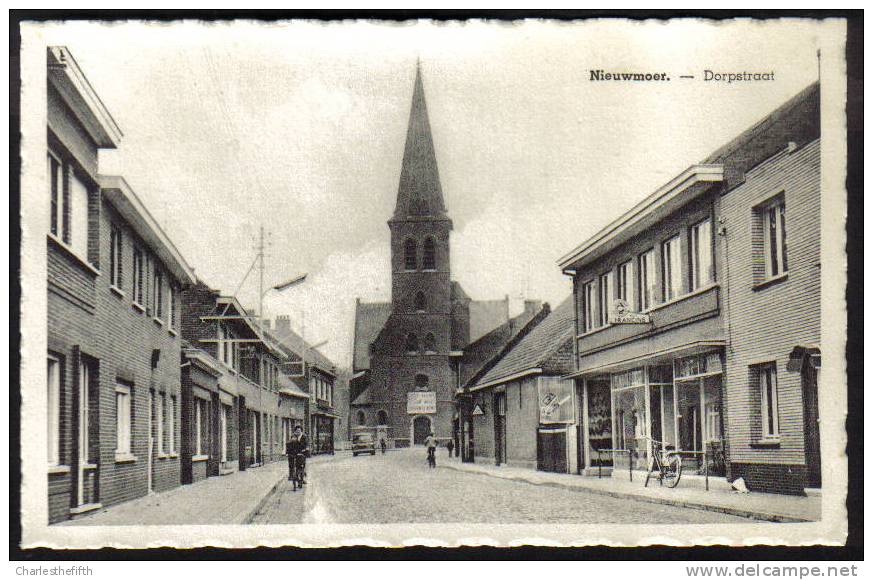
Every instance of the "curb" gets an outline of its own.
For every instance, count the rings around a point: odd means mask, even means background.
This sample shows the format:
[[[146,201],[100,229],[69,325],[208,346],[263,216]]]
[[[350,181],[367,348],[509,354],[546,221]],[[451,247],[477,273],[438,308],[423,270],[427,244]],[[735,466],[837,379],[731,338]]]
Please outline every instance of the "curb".
[[[486,470],[480,471],[467,470],[450,464],[444,464],[443,467],[461,472],[483,475],[507,480],[562,489],[579,492],[585,492],[623,499],[629,499],[651,503],[721,513],[769,522],[786,523],[807,523],[817,521],[795,516],[762,512],[685,500],[664,498],[579,486],[568,485],[558,482],[549,481],[535,482],[522,476],[499,474],[490,472]]]
[[[255,507],[244,517],[240,523],[244,525],[251,524],[256,516],[276,492],[284,479],[284,473],[280,472],[279,476],[274,483],[259,501]]]

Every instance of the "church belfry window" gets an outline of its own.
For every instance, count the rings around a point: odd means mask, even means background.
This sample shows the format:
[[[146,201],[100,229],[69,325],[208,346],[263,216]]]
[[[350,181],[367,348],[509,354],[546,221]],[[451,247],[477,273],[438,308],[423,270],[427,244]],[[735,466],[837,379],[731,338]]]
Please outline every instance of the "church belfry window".
[[[415,240],[410,238],[406,240],[404,247],[404,270],[417,270],[417,245]]]
[[[433,333],[428,333],[425,337],[424,344],[424,348],[425,352],[432,353],[436,353],[436,342]]]
[[[406,347],[405,349],[407,353],[417,353],[418,349],[418,341],[417,337],[414,333],[410,333],[406,339]]]
[[[429,376],[422,374],[418,374],[415,378],[415,389],[418,391],[427,391],[429,384]]]
[[[426,301],[425,294],[421,291],[416,293],[414,300],[414,307],[416,311],[420,312],[424,312],[426,309]]]
[[[423,269],[428,270],[436,270],[436,254],[435,243],[432,237],[428,237],[424,242],[423,257]]]

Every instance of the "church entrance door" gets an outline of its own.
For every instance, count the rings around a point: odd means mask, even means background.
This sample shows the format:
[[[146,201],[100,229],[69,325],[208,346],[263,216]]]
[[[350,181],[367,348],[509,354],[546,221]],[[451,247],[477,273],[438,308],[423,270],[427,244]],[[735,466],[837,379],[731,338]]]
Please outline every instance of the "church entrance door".
[[[425,441],[431,430],[431,422],[429,418],[425,416],[417,416],[413,421],[413,445],[424,445]]]

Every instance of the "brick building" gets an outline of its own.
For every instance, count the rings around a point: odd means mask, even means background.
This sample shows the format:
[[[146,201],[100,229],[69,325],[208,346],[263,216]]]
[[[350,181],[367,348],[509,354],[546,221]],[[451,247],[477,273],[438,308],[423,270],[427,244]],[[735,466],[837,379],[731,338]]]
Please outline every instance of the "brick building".
[[[48,348],[47,379],[48,402],[47,427],[49,522],[57,522],[126,500],[179,485],[180,361],[180,291],[194,280],[191,269],[123,178],[98,175],[98,149],[117,147],[122,134],[66,47],[48,48],[47,114],[47,190],[51,221],[47,224]]]
[[[819,85],[813,85],[703,161],[689,168],[559,261],[562,270],[573,278],[576,311],[576,371],[580,432],[580,472],[591,468],[598,459],[597,449],[621,449],[610,453],[616,476],[647,467],[654,439],[682,451],[688,480],[704,469],[728,482],[742,475],[751,489],[795,493],[818,484],[817,376],[820,328],[819,231]]]
[[[234,297],[226,297],[199,281],[183,293],[183,335],[193,348],[185,350],[185,367],[183,375],[183,431],[182,458],[184,483],[190,483],[206,477],[259,466],[284,456],[284,446],[291,424],[304,420],[304,407],[296,401],[308,395],[289,384],[285,376],[288,358],[278,343]]]
[[[488,305],[477,306],[451,277],[449,244],[452,225],[445,208],[427,110],[421,72],[417,68],[395,210],[388,223],[391,233],[391,303],[357,303],[354,339],[354,372],[350,408],[352,427],[381,426],[396,446],[421,445],[430,431],[443,441],[451,437],[456,413],[454,394],[458,386],[457,364],[463,349],[471,339],[471,328],[479,329],[483,334],[505,320],[494,321],[495,309]]]

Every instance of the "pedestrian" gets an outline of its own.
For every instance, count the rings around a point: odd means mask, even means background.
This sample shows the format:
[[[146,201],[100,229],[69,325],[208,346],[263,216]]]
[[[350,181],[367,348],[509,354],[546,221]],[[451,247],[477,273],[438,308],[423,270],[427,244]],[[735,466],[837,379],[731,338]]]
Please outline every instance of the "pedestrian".
[[[453,439],[449,439],[449,440],[446,445],[448,451],[448,455],[450,459],[451,458],[453,453],[454,447],[454,443]]]
[[[305,484],[305,457],[309,450],[308,445],[308,440],[301,425],[297,425],[294,430],[294,433],[286,443],[285,450],[287,456],[289,471],[288,480],[291,481],[294,475],[295,461],[299,461],[299,468],[304,472],[300,482]]]
[[[428,463],[431,468],[436,468],[436,453],[437,441],[435,437],[433,432],[430,432],[425,442],[427,449],[427,455]]]
[[[387,444],[384,438],[380,438],[380,446],[382,454],[385,454],[386,450]]]

